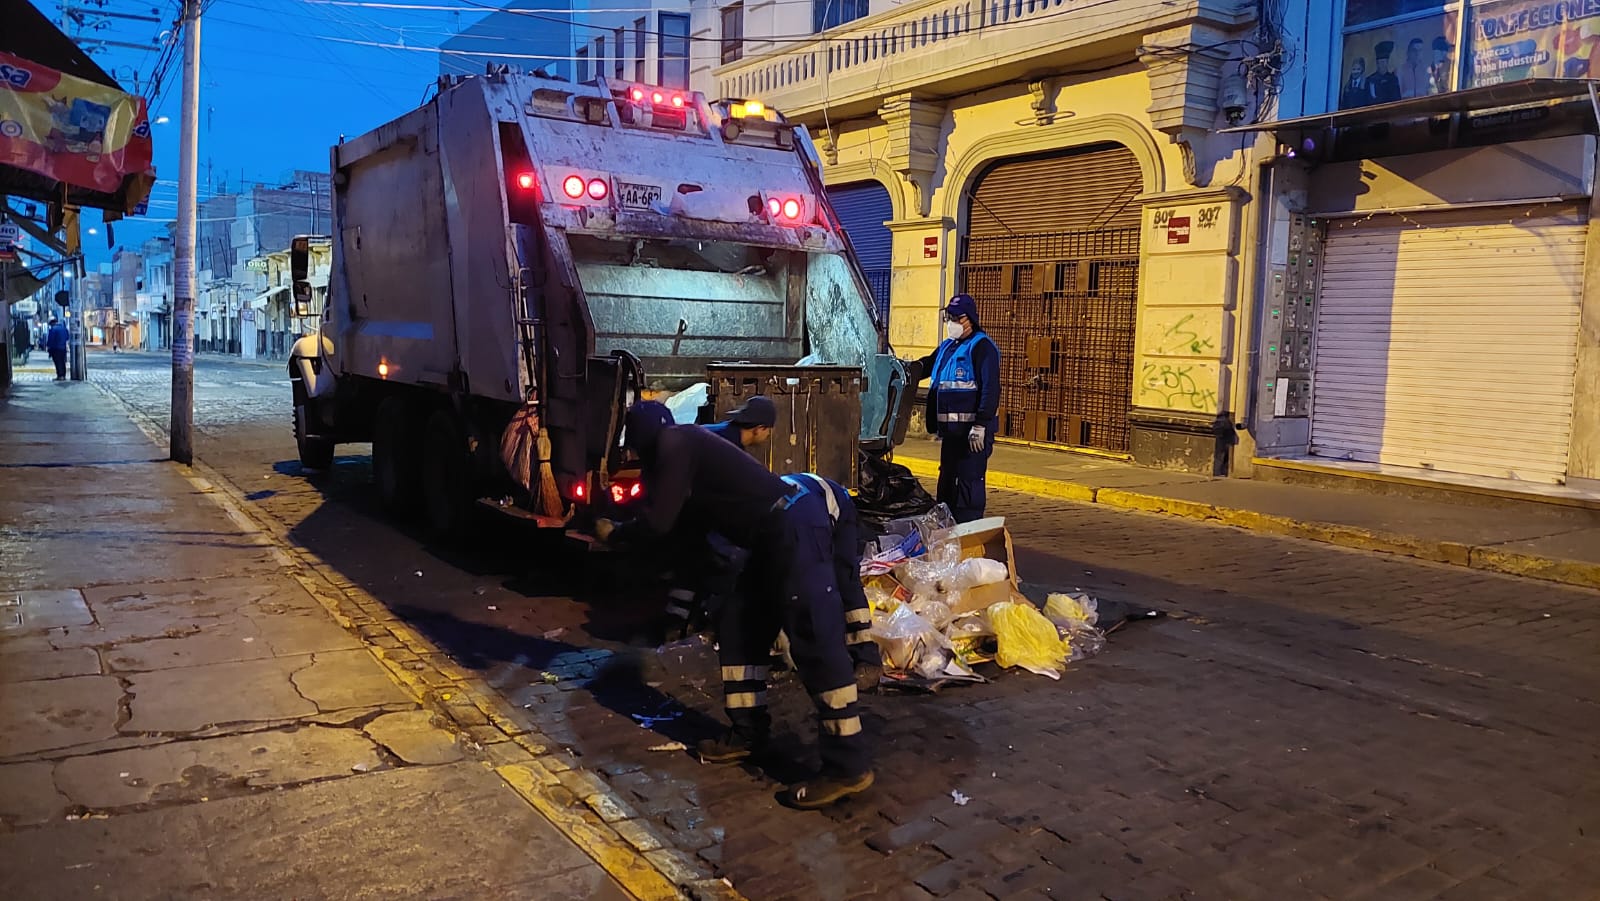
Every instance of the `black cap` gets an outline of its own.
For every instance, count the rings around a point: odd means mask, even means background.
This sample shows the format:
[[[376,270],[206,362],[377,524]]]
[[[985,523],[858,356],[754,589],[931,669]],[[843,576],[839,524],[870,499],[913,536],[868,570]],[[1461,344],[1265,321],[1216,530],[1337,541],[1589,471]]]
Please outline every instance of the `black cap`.
[[[652,452],[661,433],[674,424],[671,412],[664,404],[652,401],[642,401],[634,404],[627,411],[625,417],[625,443],[627,447],[645,454]]]
[[[751,397],[742,405],[729,412],[728,421],[742,426],[774,428],[777,418],[777,411],[773,402],[767,396],[757,395]]]

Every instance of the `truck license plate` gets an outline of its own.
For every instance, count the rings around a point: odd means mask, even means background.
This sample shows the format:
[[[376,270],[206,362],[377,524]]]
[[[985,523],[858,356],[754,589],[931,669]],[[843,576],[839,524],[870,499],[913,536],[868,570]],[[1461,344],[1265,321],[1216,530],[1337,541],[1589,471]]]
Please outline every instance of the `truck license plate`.
[[[657,186],[619,182],[619,202],[623,207],[646,210],[651,208],[652,204],[660,200],[663,190]]]

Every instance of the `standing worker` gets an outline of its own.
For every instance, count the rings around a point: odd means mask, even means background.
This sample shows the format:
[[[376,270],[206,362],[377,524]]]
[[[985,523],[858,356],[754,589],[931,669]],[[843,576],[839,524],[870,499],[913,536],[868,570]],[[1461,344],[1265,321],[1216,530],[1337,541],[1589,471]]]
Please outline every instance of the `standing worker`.
[[[56,381],[67,380],[67,358],[70,336],[67,328],[57,316],[52,315],[46,337],[46,350],[54,363],[56,371]]]
[[[788,634],[800,677],[818,711],[821,774],[787,788],[783,802],[799,809],[818,809],[868,789],[874,780],[857,705],[857,688],[845,638],[845,624],[834,574],[827,501],[819,491],[785,482],[748,455],[698,426],[676,426],[665,405],[646,401],[629,408],[625,421],[627,446],[640,456],[647,489],[643,508],[634,520],[619,525],[604,519],[596,522],[596,536],[606,542],[668,535],[682,519],[716,532],[750,550],[745,587],[724,611],[719,652],[730,729],[725,737],[702,741],[697,749],[704,763],[736,763],[761,752],[770,740],[771,717],[765,704],[771,647],[781,629]]]
[[[948,506],[955,521],[963,524],[984,517],[986,504],[985,485],[987,467],[997,430],[1000,386],[1000,351],[991,338],[981,330],[975,301],[967,294],[956,294],[944,310],[946,336],[934,353],[911,364],[917,373],[931,376],[926,411],[926,428],[942,442],[936,499]]]

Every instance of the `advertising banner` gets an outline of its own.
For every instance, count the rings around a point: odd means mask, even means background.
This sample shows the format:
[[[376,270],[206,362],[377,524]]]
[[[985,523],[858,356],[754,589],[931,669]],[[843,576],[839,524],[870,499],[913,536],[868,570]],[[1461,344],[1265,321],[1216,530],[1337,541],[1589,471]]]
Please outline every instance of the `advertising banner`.
[[[1585,78],[1600,76],[1600,0],[1492,0],[1473,4],[1471,23],[1471,64],[1468,83],[1475,87],[1538,77]]]
[[[1454,91],[1453,78],[1457,57],[1453,43],[1458,12],[1451,10],[1347,33],[1344,40],[1343,63],[1337,108],[1348,109]]]
[[[0,52],[0,165],[10,165],[83,188],[110,193],[118,191],[125,175],[145,173],[152,165],[152,144],[144,99],[88,80],[71,76],[11,54]]]

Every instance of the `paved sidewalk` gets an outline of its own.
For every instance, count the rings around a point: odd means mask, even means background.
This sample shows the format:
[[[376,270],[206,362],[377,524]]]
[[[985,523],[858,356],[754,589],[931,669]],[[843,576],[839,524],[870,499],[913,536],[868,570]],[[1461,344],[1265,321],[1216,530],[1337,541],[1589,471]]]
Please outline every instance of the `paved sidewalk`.
[[[1209,521],[1259,532],[1304,538],[1347,547],[1391,553],[1435,562],[1590,587],[1600,587],[1600,510],[1564,506],[1501,508],[1299,485],[1168,472],[1104,458],[1011,445],[997,445],[989,467],[988,487],[1021,492],[1045,498],[1083,502]],[[911,438],[896,451],[896,459],[922,478],[937,477],[939,444],[927,438]]]
[[[243,514],[164,456],[109,398],[90,384],[24,381],[0,401],[0,898],[628,898],[629,894],[481,759],[481,749],[394,680],[360,638],[341,626],[290,558]]]

